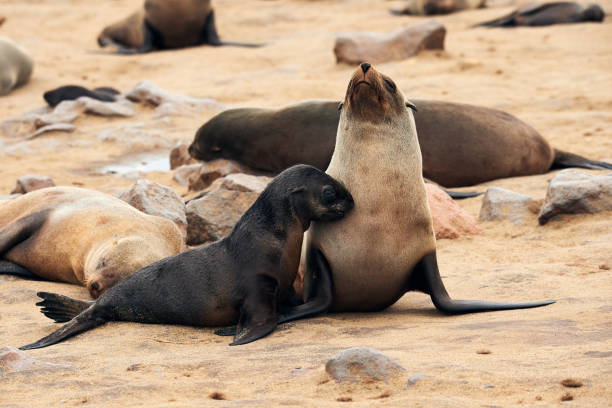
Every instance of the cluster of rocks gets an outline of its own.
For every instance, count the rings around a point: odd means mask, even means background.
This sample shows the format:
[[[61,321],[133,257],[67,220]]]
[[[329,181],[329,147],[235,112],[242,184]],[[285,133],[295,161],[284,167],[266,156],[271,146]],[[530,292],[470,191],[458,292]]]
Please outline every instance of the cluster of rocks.
[[[167,92],[150,81],[142,81],[129,91],[122,95],[118,95],[115,101],[106,102],[84,96],[74,100],[64,100],[53,108],[45,106],[26,113],[19,117],[6,120],[0,123],[0,134],[10,137],[28,140],[50,131],[62,131],[73,132],[77,127],[72,123],[84,113],[105,116],[130,117],[135,116],[137,112],[133,102],[156,106],[153,117],[158,118],[169,116],[192,116],[208,111],[217,111],[225,109],[225,105],[209,98],[196,98]]]

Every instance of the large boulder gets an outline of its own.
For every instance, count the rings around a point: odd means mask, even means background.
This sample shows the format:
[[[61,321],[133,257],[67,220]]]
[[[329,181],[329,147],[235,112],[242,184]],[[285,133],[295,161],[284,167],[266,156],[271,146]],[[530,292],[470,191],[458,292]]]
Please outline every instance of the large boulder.
[[[446,30],[442,24],[434,20],[430,20],[410,27],[400,29],[386,34],[370,33],[351,33],[340,35],[336,40],[334,48],[337,63],[358,64],[364,62],[379,63],[406,59],[415,55],[424,49],[444,49],[444,42]]]
[[[434,184],[426,183],[426,190],[433,222],[436,239],[454,239],[464,235],[480,234],[482,232],[476,220],[454,201],[453,201],[449,195]]]

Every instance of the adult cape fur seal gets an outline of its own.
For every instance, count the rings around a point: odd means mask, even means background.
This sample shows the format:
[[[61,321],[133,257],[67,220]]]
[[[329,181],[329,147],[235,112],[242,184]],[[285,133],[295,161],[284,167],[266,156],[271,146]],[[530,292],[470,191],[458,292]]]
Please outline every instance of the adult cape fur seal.
[[[550,3],[530,3],[508,14],[493,20],[478,24],[475,26],[496,27],[537,26],[545,26],[557,24],[564,24],[584,22],[602,22],[606,14],[598,4],[581,4],[573,2],[552,2]]]
[[[535,129],[513,116],[498,110],[470,105],[428,100],[412,100],[418,111],[414,113],[423,162],[423,173],[426,178],[446,187],[468,186],[495,179],[544,173],[554,168],[579,167],[591,169],[612,169],[612,164],[594,161],[552,148],[549,144]],[[197,159],[207,161],[221,158],[235,160],[255,169],[276,173],[294,164],[301,163],[309,164],[321,169],[326,169],[332,156],[340,114],[337,101],[314,100],[300,103],[279,109],[244,108],[227,110],[218,114],[199,128],[189,149],[190,155]]]
[[[341,115],[335,149],[327,173],[344,184],[352,193],[355,203],[355,209],[342,220],[332,224],[313,222],[306,236],[304,262],[304,308],[340,312],[381,310],[396,302],[405,292],[415,290],[428,293],[439,310],[449,314],[454,314],[537,307],[554,302],[508,303],[452,300],[447,293],[441,280],[436,261],[436,243],[421,168],[421,157],[412,110],[407,107],[403,96],[392,80],[364,63],[359,67],[350,80]],[[304,317],[309,313],[297,313],[290,317]]]
[[[163,323],[208,326],[228,325],[238,321],[238,328],[232,345],[248,343],[272,332],[279,322],[284,321],[282,313],[295,293],[292,286],[297,273],[303,234],[313,220],[332,221],[342,218],[353,206],[352,197],[343,186],[321,171],[311,166],[299,165],[286,170],[274,179],[241,218],[227,237],[214,243],[167,258],[141,269],[106,292],[94,303],[84,302],[53,294],[40,293],[42,312],[56,321],[68,323],[52,334],[21,349],[46,347],[75,334],[113,320],[147,323]]]
[[[168,219],[143,213],[118,198],[92,190],[73,187],[52,187],[33,191],[15,199],[0,203],[0,259],[6,260],[0,264],[0,273],[17,275],[28,278],[36,277],[48,280],[80,284],[87,287],[93,298],[97,297],[121,279],[144,266],[163,258],[180,252],[185,246],[178,226]]]
[[[122,20],[106,27],[98,37],[98,44],[102,47],[110,45],[115,45],[119,47],[118,52],[126,54],[149,52],[155,50],[180,48],[206,44],[217,46],[224,45],[230,45],[252,47],[260,46],[260,44],[250,44],[231,42],[222,42],[219,38],[216,30],[214,14],[210,0],[145,0],[144,7]]]

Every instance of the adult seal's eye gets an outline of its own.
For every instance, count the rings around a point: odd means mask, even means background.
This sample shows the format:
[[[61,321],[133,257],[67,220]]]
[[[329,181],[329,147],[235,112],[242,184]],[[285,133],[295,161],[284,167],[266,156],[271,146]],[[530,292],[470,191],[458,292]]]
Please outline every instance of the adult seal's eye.
[[[330,186],[325,186],[322,192],[322,201],[327,204],[335,200],[336,196],[336,192],[334,188]]]
[[[387,87],[391,92],[395,92],[396,90],[396,85],[391,81],[385,78],[384,81]]]

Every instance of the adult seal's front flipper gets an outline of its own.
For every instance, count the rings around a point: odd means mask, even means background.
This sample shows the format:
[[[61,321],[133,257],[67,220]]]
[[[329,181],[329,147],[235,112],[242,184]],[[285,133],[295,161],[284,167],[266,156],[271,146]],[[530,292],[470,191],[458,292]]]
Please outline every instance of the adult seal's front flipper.
[[[495,302],[472,300],[457,300],[451,299],[446,290],[440,276],[437,263],[436,253],[432,252],[422,258],[420,262],[415,266],[411,279],[408,290],[418,290],[429,294],[436,308],[442,312],[450,315],[494,311],[532,308],[544,306],[555,303],[555,300],[551,300],[536,302],[517,303]]]
[[[8,275],[17,276],[24,279],[35,280],[42,280],[41,278],[22,266],[7,260],[0,260],[0,274]]]

